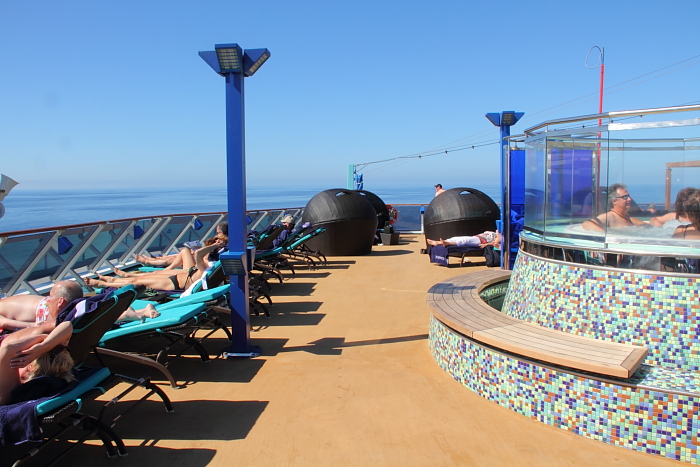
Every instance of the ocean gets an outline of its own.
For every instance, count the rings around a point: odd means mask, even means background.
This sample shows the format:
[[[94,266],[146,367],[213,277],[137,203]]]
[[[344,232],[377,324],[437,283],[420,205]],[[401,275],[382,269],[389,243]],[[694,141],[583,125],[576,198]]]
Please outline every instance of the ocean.
[[[166,188],[122,189],[96,189],[76,190],[22,189],[18,185],[2,202],[5,208],[5,214],[0,220],[0,232],[6,232],[128,218],[193,213],[218,212],[227,211],[226,187],[206,188]],[[248,186],[247,191],[247,210],[304,207],[313,196],[329,187],[276,187]],[[412,187],[386,187],[382,188],[364,187],[377,195],[388,204],[427,204],[434,198],[434,188],[430,186]],[[497,186],[476,187],[500,203],[500,190]]]
[[[0,232],[5,232],[137,217],[213,212],[227,211],[226,187],[205,188],[169,188],[117,189],[52,190],[46,189],[22,189],[18,185],[2,202],[5,208],[5,214],[0,220]],[[247,190],[247,210],[304,207],[313,196],[329,187],[249,186]],[[434,198],[434,188],[430,186],[403,187],[364,187],[377,195],[388,204],[428,204]],[[662,185],[639,185],[633,190],[634,200],[641,204],[653,202],[663,204],[664,189]],[[500,187],[492,186],[473,187],[483,191],[500,205]]]

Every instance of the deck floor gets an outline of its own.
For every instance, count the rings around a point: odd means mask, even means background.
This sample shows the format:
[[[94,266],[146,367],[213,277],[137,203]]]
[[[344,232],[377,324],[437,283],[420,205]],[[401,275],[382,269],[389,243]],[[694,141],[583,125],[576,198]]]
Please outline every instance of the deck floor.
[[[427,337],[429,318],[425,292],[435,283],[452,276],[486,269],[482,266],[444,268],[430,264],[427,256],[417,253],[423,246],[423,237],[402,235],[400,245],[375,247],[370,256],[329,258],[329,265],[310,272],[298,266],[296,278],[274,285],[272,319],[253,317],[253,341],[264,349],[262,357],[244,360],[216,360],[204,365],[194,356],[182,359],[171,367],[176,377],[191,380],[186,389],[172,390],[158,374],[153,374],[174,402],[176,413],[166,415],[159,402],[147,402],[115,427],[127,444],[129,455],[126,459],[107,459],[102,447],[93,442],[68,456],[60,465],[150,466],[336,466],[518,465],[533,466],[670,465],[676,462],[590,440],[518,415],[469,391],[440,369],[429,353]],[[149,370],[129,364],[108,362],[113,371],[144,374]],[[222,335],[206,344],[212,353],[226,345]]]

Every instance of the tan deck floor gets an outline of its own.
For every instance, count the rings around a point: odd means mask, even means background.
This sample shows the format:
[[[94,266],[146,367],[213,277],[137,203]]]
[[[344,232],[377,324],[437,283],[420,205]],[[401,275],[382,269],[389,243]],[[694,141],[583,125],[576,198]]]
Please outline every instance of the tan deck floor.
[[[329,265],[310,272],[298,266],[296,277],[273,287],[272,319],[253,317],[253,342],[264,349],[262,357],[246,360],[215,360],[205,365],[192,356],[171,365],[177,379],[186,375],[191,382],[185,389],[174,390],[163,384],[177,411],[167,415],[159,402],[147,402],[115,427],[130,448],[127,459],[106,459],[102,447],[93,442],[70,455],[61,465],[150,466],[346,466],[553,465],[557,466],[660,465],[679,463],[590,440],[526,418],[486,400],[456,382],[438,366],[429,353],[427,337],[429,318],[425,293],[436,282],[455,275],[483,270],[483,266],[445,268],[429,264],[427,256],[418,254],[423,237],[402,235],[401,245],[376,247],[369,256],[329,258]],[[135,373],[133,364],[109,364],[114,371]],[[214,353],[226,344],[223,339],[210,340],[206,346]]]

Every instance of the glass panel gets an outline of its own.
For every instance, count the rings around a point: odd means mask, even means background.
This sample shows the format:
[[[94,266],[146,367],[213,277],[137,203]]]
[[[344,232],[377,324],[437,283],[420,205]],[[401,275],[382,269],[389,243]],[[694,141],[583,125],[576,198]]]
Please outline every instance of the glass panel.
[[[583,248],[609,248],[620,252],[660,254],[673,253],[682,258],[700,255],[700,193],[691,188],[700,186],[700,120],[679,112],[656,113],[645,110],[642,120],[631,112],[599,124],[597,120],[569,122],[574,127],[566,131],[564,121],[556,122],[557,128],[538,127],[540,132],[528,134],[525,175],[526,191],[526,229],[546,240],[566,246],[579,246]],[[695,199],[687,208],[697,213],[697,227],[679,227],[692,221],[682,212],[675,212],[676,196],[693,194]],[[641,269],[657,269],[657,265],[637,265]]]
[[[19,277],[24,272],[36,255],[40,253],[46,243],[52,237],[53,232],[9,238],[2,246],[2,250],[0,250],[0,289],[4,294],[13,285]]]
[[[544,231],[545,195],[546,159],[546,138],[541,138],[529,144],[526,150],[525,195],[525,228],[534,230],[538,232]]]

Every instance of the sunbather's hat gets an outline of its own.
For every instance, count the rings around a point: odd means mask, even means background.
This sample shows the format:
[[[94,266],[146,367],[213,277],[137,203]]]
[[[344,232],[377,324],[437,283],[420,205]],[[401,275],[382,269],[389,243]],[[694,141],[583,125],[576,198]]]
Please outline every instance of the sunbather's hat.
[[[283,223],[293,223],[294,221],[294,220],[293,216],[289,215],[288,215],[284,217],[283,217],[281,221]]]

